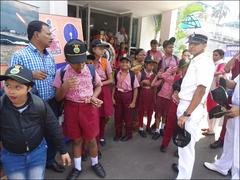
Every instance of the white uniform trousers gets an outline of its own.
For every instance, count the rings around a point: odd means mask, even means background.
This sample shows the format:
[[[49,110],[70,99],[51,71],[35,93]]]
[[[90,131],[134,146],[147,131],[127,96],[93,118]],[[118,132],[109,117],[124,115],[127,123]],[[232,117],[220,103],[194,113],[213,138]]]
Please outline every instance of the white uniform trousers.
[[[191,140],[189,144],[183,148],[179,147],[178,148],[179,159],[178,164],[179,173],[178,174],[177,179],[191,179],[194,164],[195,158],[195,144],[197,140],[198,142],[198,132],[200,129],[200,125],[201,121],[204,116],[204,110],[205,112],[204,106],[203,104],[199,104],[196,108],[191,114],[189,118],[185,123],[185,128],[191,135]],[[180,117],[186,110],[190,103],[190,101],[188,101],[180,100],[180,102],[177,109],[177,116]]]
[[[227,122],[226,129],[226,133],[224,139],[223,153],[219,159],[215,161],[215,165],[224,172],[227,173],[231,168],[232,178],[233,179],[239,179],[239,134],[239,123],[240,119],[239,116],[228,120]]]

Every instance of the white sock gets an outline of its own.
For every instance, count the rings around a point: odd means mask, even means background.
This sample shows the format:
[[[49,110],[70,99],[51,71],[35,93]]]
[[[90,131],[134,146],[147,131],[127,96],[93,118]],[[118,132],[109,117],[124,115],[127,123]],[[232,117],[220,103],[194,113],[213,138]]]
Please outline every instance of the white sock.
[[[155,131],[155,132],[160,133],[160,129],[157,128]]]
[[[165,125],[165,123],[162,123],[161,125],[161,129],[164,129]]]
[[[139,130],[142,131],[145,129],[143,127],[139,127]]]
[[[91,157],[92,166],[96,165],[97,163],[98,165],[98,156],[94,157]]]
[[[77,158],[74,158],[74,165],[77,170],[81,171],[81,157]]]

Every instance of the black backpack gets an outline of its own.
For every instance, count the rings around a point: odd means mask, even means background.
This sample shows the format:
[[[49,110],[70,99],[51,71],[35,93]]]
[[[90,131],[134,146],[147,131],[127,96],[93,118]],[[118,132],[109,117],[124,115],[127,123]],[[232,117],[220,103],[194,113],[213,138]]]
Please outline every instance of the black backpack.
[[[134,90],[134,85],[135,77],[135,73],[133,71],[129,70],[130,75],[131,83],[132,90]],[[116,86],[117,84],[117,75],[120,69],[116,69],[114,76],[115,84]]]

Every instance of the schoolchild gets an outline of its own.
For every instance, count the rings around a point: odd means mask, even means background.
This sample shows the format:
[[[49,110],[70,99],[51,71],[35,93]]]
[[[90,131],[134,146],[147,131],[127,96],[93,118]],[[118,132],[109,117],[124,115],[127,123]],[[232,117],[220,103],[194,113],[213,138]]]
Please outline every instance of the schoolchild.
[[[136,103],[138,92],[139,83],[135,74],[135,73],[130,70],[130,58],[126,56],[123,56],[120,60],[120,69],[115,72],[115,86],[113,90],[112,96],[115,109],[114,120],[115,118],[115,134],[114,141],[127,141],[131,139],[132,137],[132,112],[136,105]],[[123,125],[125,122],[125,133],[123,136]]]
[[[160,148],[161,153],[162,152],[166,152],[168,146],[174,131],[177,123],[177,108],[179,101],[178,97],[178,93],[180,92],[181,87],[181,83],[183,78],[186,73],[188,66],[188,61],[181,59],[179,62],[178,69],[174,79],[173,90],[173,94],[170,102],[169,109],[167,113],[165,131]]]
[[[153,72],[155,64],[157,64],[157,63],[154,59],[154,57],[149,55],[145,59],[145,68],[141,71],[140,76],[140,83],[139,100],[139,111],[138,115],[139,125],[139,131],[140,136],[145,137],[147,136],[143,126],[143,118],[145,113],[147,113],[147,122],[146,131],[149,132],[150,132],[150,126],[152,118],[153,110],[154,110],[155,96],[155,92],[154,88],[151,87],[151,84],[153,80],[155,77],[155,73]]]
[[[113,113],[113,106],[112,97],[111,86],[113,82],[112,69],[110,63],[107,59],[103,57],[105,51],[104,49],[105,47],[109,47],[110,46],[106,44],[99,40],[96,39],[92,41],[92,51],[95,56],[95,58],[93,62],[96,70],[101,79],[102,85],[102,89],[100,94],[99,97],[103,102],[102,106],[100,108],[100,131],[99,136],[100,144],[105,147],[106,141],[104,136],[105,132],[105,127],[107,123],[111,117]]]
[[[4,171],[8,179],[44,179],[45,169],[47,157],[47,145],[45,139],[47,137],[53,141],[55,148],[59,151],[64,165],[70,165],[71,161],[70,157],[65,148],[64,143],[64,139],[61,128],[59,126],[55,116],[49,105],[39,97],[31,93],[30,92],[34,84],[32,71],[21,65],[15,65],[10,67],[6,70],[5,75],[0,75],[0,81],[5,80],[4,87],[5,94],[1,96],[0,101],[0,139],[3,146],[1,158]]]
[[[175,39],[176,38],[169,38],[171,39],[163,41],[164,54],[163,58],[159,63],[158,73],[152,85],[158,87],[156,93],[157,99],[156,97],[155,118],[155,122],[156,128],[154,133],[153,131],[153,134],[152,139],[156,140],[157,139],[162,135],[162,137],[164,133],[164,129],[166,121],[166,115],[169,107],[170,99],[172,95],[173,92],[172,87],[176,70],[177,70],[178,62],[179,61],[177,57],[173,54],[173,50]]]
[[[80,175],[82,171],[81,166],[82,146],[83,140],[89,151],[91,158],[91,166],[96,175],[102,178],[105,177],[106,174],[104,169],[98,160],[98,149],[97,145],[96,138],[99,133],[99,111],[98,107],[101,105],[102,101],[97,98],[101,91],[101,80],[95,69],[93,65],[86,65],[85,63],[87,59],[86,51],[86,47],[84,43],[77,39],[73,39],[68,41],[64,48],[64,53],[68,64],[65,68],[65,74],[64,72],[63,82],[61,81],[60,72],[62,70],[58,70],[53,85],[57,88],[56,95],[58,101],[64,100],[64,117],[63,128],[65,136],[72,140],[72,147],[74,159],[74,167],[66,179],[76,179]]]

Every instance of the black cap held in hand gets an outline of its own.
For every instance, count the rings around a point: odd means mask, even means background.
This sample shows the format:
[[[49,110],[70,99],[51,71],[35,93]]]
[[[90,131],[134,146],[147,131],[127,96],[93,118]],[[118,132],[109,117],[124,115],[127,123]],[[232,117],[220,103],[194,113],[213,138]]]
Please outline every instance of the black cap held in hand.
[[[184,147],[188,145],[191,140],[191,135],[187,130],[186,132],[185,128],[180,128],[177,124],[177,126],[173,135],[173,142],[176,146],[184,148],[182,147]]]

